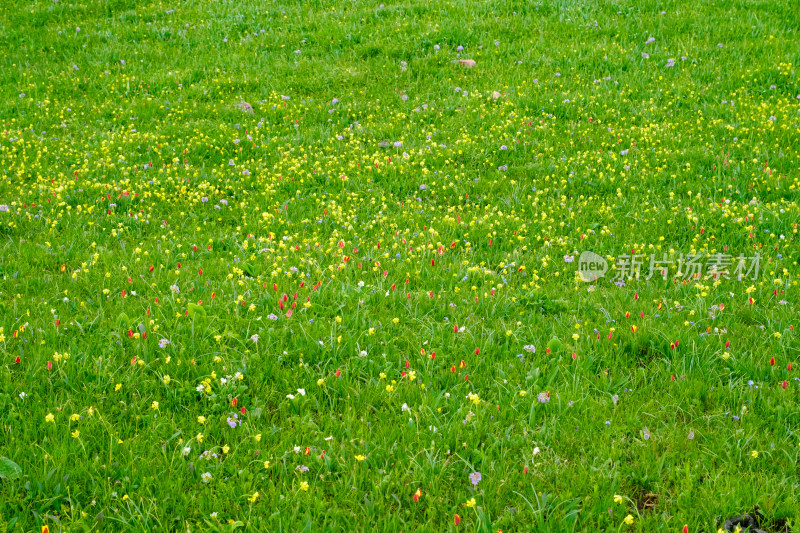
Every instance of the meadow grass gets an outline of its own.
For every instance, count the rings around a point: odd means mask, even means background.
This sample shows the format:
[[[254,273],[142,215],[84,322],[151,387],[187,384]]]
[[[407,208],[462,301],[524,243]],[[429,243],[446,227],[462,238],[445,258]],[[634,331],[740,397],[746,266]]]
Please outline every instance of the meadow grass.
[[[306,2],[35,0],[5,5],[0,13],[0,525],[2,531],[623,531],[717,531],[727,518],[748,512],[769,532],[797,526],[800,440],[800,343],[797,338],[800,169],[799,13],[794,2],[748,1],[685,2],[493,1]],[[730,275],[689,277],[681,260],[699,254],[706,263],[719,254],[731,256]],[[587,284],[577,276],[580,253],[598,253],[611,267],[606,276]],[[736,257],[760,257],[759,272],[737,279]],[[642,276],[621,269],[629,255],[641,254]],[[645,279],[651,261],[667,261],[664,272]]]

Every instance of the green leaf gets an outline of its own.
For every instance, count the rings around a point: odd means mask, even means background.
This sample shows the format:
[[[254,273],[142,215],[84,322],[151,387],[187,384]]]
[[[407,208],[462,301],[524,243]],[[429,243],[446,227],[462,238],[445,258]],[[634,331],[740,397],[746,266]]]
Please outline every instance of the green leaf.
[[[0,479],[14,479],[18,478],[22,476],[22,470],[20,466],[11,460],[3,456],[4,457],[0,457]]]

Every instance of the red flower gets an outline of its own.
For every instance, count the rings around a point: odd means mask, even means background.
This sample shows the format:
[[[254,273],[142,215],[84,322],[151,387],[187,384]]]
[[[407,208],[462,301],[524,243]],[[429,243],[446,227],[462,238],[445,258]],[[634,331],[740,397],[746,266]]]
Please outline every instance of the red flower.
[[[46,366],[46,367],[48,371],[52,369],[52,365],[51,361],[47,361]]]
[[[682,533],[688,533],[688,525],[685,524],[682,529]],[[701,231],[702,233],[702,230]]]
[[[461,520],[458,514],[455,514],[454,517],[454,523],[456,526],[460,524]]]
[[[338,368],[337,369],[335,372],[335,375],[338,379],[341,375],[341,370],[342,369]]]
[[[232,401],[232,406],[235,407],[237,406],[238,400],[235,396]]]
[[[769,362],[771,366],[774,366],[775,364],[775,360],[774,356],[772,357],[771,358]]]

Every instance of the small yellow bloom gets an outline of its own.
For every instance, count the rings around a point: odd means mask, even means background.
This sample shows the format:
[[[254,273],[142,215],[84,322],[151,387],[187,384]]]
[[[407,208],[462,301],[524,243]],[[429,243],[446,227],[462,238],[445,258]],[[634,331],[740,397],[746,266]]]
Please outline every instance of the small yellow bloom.
[[[624,500],[623,497],[621,495],[615,494],[613,500],[614,498],[614,502],[621,505],[621,503],[622,505]]]
[[[252,503],[253,503],[257,500],[259,496],[259,492],[256,491],[248,500],[249,501]]]
[[[634,517],[630,514],[625,517],[624,522],[628,525],[632,525],[634,522]]]
[[[754,459],[758,458],[758,451],[754,450],[751,453],[751,457]]]
[[[260,434],[255,435],[255,438],[256,442],[260,442],[262,437],[262,434],[258,433]]]
[[[465,507],[471,508],[475,507],[477,503],[474,497],[473,497],[464,504]]]
[[[395,325],[399,323],[399,318],[393,318],[392,321]]]
[[[527,394],[526,391],[522,390],[518,392],[520,397],[524,397]]]
[[[151,408],[154,410],[158,410],[159,408],[159,402],[155,401],[153,401],[151,405]]]
[[[300,484],[300,489],[304,491],[308,491],[309,490],[309,486],[308,482],[304,481],[301,481]]]
[[[122,389],[122,384],[118,383],[115,386],[115,392],[117,392]]]
[[[224,454],[228,454],[230,450],[230,447],[228,445],[224,445],[226,446],[223,446],[222,450]]]
[[[81,420],[80,419],[80,415],[76,413],[75,413],[70,416],[70,421],[74,421],[73,422]]]
[[[202,443],[204,438],[204,437],[202,433],[198,433],[195,438],[198,442],[198,443]]]
[[[171,381],[171,379],[169,375],[165,375],[163,378],[163,381],[165,385],[169,385],[169,384]]]
[[[325,380],[321,378],[317,380],[317,385],[321,387],[325,385]]]
[[[355,459],[360,462],[365,460],[367,458],[363,455],[357,455],[356,454]]]
[[[206,419],[204,416],[200,415],[197,419],[198,423],[203,424],[205,424],[206,420]]]
[[[386,391],[388,392],[392,392],[394,391],[394,387],[391,385],[387,385],[386,387]]]
[[[380,379],[386,379],[387,375],[383,372],[382,371],[379,375]]]
[[[76,430],[71,433],[71,435],[72,437],[78,439],[80,435],[80,431],[76,429]]]
[[[264,468],[266,469],[270,468],[271,464],[270,461],[265,461],[264,464]]]
[[[46,423],[47,422],[54,423],[54,416],[52,413],[48,413],[45,418]]]

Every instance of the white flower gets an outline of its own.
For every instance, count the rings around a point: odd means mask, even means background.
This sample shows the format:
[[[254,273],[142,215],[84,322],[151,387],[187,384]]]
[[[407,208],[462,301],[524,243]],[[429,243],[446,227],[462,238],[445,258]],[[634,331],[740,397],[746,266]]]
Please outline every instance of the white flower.
[[[404,412],[408,411],[410,412],[411,410],[405,402],[400,409]]]
[[[182,449],[182,456],[186,456],[191,452],[191,448],[187,446]]]
[[[306,392],[305,389],[299,388],[298,387],[297,391],[300,395],[305,396]]]
[[[287,394],[286,398],[291,399],[289,400],[294,400],[295,398],[295,396],[291,394]]]
[[[208,472],[206,472],[201,475],[202,482],[205,483],[209,483],[212,479],[212,475]]]
[[[301,447],[299,446],[295,446],[293,449],[294,453],[300,453],[301,449]]]
[[[359,281],[358,283],[358,287],[364,287],[364,285],[365,285],[363,281]]]
[[[540,453],[540,451],[539,447],[535,447],[533,450],[533,454],[534,456]]]

